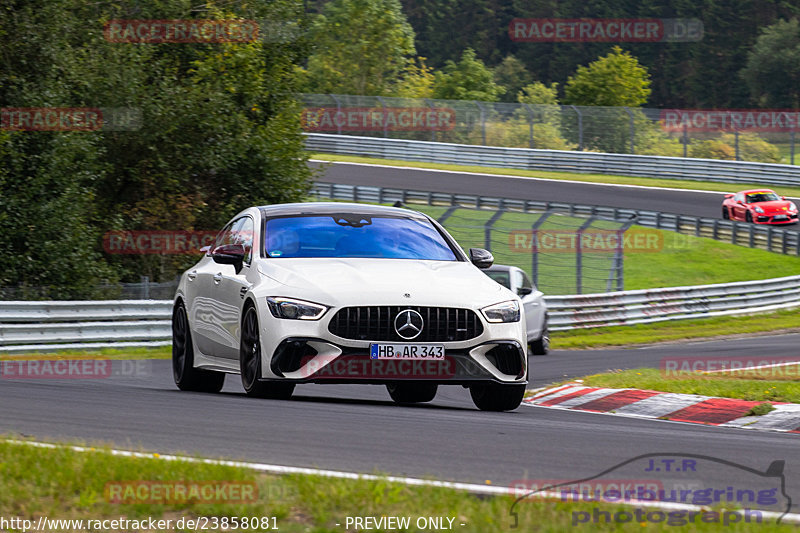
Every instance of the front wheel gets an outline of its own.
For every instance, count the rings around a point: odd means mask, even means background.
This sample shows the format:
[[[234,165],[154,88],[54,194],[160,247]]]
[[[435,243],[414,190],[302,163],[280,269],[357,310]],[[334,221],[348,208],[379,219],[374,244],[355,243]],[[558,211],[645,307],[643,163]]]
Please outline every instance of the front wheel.
[[[420,403],[429,402],[433,400],[438,390],[438,385],[434,383],[391,383],[387,385],[387,389],[393,401],[400,404],[407,403]]]
[[[521,404],[527,385],[477,384],[470,386],[470,394],[475,405],[482,411],[510,411],[515,409]]]
[[[730,219],[730,215],[727,207],[723,207],[722,210],[722,218],[726,220],[728,220]]]
[[[295,387],[294,383],[269,382],[261,381],[262,374],[261,369],[261,352],[257,313],[254,307],[247,306],[243,320],[240,347],[240,369],[242,384],[247,395],[260,398],[279,399],[290,399]]]
[[[545,319],[542,326],[542,332],[540,337],[530,342],[529,345],[530,350],[533,355],[547,355],[549,352],[550,342],[547,317]]]
[[[174,381],[179,389],[185,391],[210,392],[215,393],[220,391],[224,384],[225,374],[220,372],[198,369],[194,368],[193,357],[194,353],[190,329],[184,304],[181,302],[174,308],[172,322],[172,364]]]
[[[750,211],[747,211],[745,217],[745,221],[749,223],[752,223],[753,221],[752,215],[751,215]]]

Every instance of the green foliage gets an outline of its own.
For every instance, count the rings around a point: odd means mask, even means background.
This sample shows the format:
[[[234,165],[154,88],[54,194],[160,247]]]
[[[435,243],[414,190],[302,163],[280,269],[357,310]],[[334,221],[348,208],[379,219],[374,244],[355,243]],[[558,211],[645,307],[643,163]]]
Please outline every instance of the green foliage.
[[[414,32],[403,13],[399,0],[333,0],[324,5],[323,13],[317,16],[311,28],[311,37],[315,44],[315,49],[308,62],[306,92],[388,96],[392,94],[392,89],[407,65],[408,57],[415,55]]]
[[[505,91],[503,100],[509,102],[513,102],[517,94],[525,87],[533,82],[533,78],[522,62],[512,55],[507,55],[502,62],[492,70],[495,82],[500,86],[504,87]]]
[[[432,68],[426,65],[424,57],[413,59],[409,59],[405,68],[401,74],[401,78],[394,92],[393,96],[408,98],[431,98],[433,95],[433,85],[435,80],[435,76]]]
[[[434,85],[434,97],[438,99],[472,100],[485,101],[496,101],[504,93],[505,89],[495,83],[492,73],[481,60],[477,58],[474,50],[466,49],[457,63],[451,60],[447,61],[442,71],[436,73]]]
[[[789,21],[781,20],[763,29],[754,46],[748,54],[746,65],[740,73],[750,90],[754,102],[761,106],[779,108],[797,108],[800,104],[800,22],[795,18]]]
[[[637,107],[644,104],[650,94],[650,77],[646,69],[640,65],[637,59],[616,45],[609,54],[594,61],[587,67],[579,66],[575,74],[568,79],[565,88],[565,102],[572,105],[601,106],[624,106]]]
[[[739,138],[739,160],[754,161],[769,163],[780,163],[780,152],[778,148],[752,133],[740,133]],[[736,160],[735,135],[730,132],[716,139],[701,141],[690,146],[690,157],[726,160]]]
[[[92,6],[81,0],[30,0],[4,6],[6,16],[0,18],[0,99],[6,107],[70,107],[131,108],[141,113],[141,124],[126,131],[66,132],[11,132],[0,136],[2,195],[0,199],[0,241],[7,253],[0,260],[0,284],[51,285],[80,291],[104,278],[138,281],[140,275],[149,275],[152,280],[169,279],[197,258],[184,256],[127,257],[102,255],[101,235],[110,230],[214,230],[244,206],[300,199],[308,189],[310,173],[305,163],[295,94],[295,66],[305,58],[307,45],[302,39],[272,39],[243,44],[135,44],[106,42],[101,31],[105,20],[131,17],[130,13],[115,5]],[[194,11],[182,0],[141,3],[137,18],[172,19],[200,18],[302,21],[302,5],[292,0],[255,5],[242,12]]]
[[[517,102],[522,103],[541,105],[558,105],[558,83],[553,83],[549,86],[539,82],[535,82],[523,87],[517,94]]]

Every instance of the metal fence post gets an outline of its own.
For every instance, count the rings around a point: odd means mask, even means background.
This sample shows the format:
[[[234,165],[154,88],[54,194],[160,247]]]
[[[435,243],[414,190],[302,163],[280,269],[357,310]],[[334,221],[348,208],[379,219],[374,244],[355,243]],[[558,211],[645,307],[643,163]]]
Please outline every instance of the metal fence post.
[[[683,149],[683,157],[686,158],[687,156],[687,151],[689,142],[688,135],[688,126],[684,124],[683,131],[682,139]]]
[[[634,142],[635,135],[635,131],[634,116],[631,110],[627,106],[623,108],[628,113],[630,122],[630,153],[633,154],[635,153],[635,140]]]
[[[735,137],[735,160],[737,161],[741,161],[740,157],[739,138],[739,131],[737,130],[736,129],[734,133]]]
[[[388,127],[386,113],[386,106],[383,97],[377,95],[376,99],[380,102],[382,109],[383,132],[383,136],[384,138],[388,137]]]
[[[486,119],[484,106],[478,101],[472,101],[476,104],[480,111],[481,130],[482,140],[482,145],[487,146],[486,138],[486,134],[485,121]]]
[[[339,114],[341,111],[341,103],[339,99],[333,94],[329,94],[328,96],[329,96],[335,101],[337,109],[337,113],[336,115],[338,119]],[[341,135],[341,125],[338,120],[337,123],[337,134]]]
[[[435,131],[434,121],[431,121],[431,141],[435,142],[436,140],[436,129]],[[431,110],[432,114],[434,111],[434,107],[433,103],[430,99],[426,98],[424,100]],[[455,121],[455,116],[454,119]]]
[[[569,106],[576,112],[578,120],[578,138],[579,140],[578,145],[578,149],[582,151],[583,149],[583,131],[582,112],[574,105]]]
[[[577,232],[576,253],[576,294],[582,294],[582,241],[583,232],[595,221],[595,217],[590,217],[581,225]]]
[[[505,211],[504,209],[500,208],[491,217],[484,226],[485,232],[485,249],[491,252],[491,229],[494,223],[502,216]]]
[[[140,281],[141,285],[140,290],[141,298],[146,300],[151,298],[150,297],[149,276],[140,276]]]
[[[530,107],[527,103],[523,103],[523,107],[524,106],[528,113],[529,119],[529,146],[532,150],[535,146],[534,137],[534,113]]]
[[[538,285],[538,230],[548,217],[554,213],[550,211],[546,211],[541,214],[539,218],[533,223],[531,228],[532,232],[531,236],[532,240],[531,253],[532,269],[531,273],[534,285]]]
[[[794,166],[795,152],[795,132],[793,129],[790,134],[790,164]]]

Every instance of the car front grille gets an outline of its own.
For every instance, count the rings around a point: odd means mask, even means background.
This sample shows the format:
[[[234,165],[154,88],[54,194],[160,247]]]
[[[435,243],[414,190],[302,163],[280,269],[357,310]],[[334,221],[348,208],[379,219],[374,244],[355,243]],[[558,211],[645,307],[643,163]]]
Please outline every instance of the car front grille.
[[[483,326],[477,314],[473,310],[456,308],[401,306],[365,306],[343,308],[336,313],[329,324],[329,331],[335,335],[346,339],[400,342],[432,342],[465,341],[483,334]],[[404,339],[395,331],[394,322],[399,313],[408,309],[416,311],[422,316],[424,322],[421,333],[413,339]]]

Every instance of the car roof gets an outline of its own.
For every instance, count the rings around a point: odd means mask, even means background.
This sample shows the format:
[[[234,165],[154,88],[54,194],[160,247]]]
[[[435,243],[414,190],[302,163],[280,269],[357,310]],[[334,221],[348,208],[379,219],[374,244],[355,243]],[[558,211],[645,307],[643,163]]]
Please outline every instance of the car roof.
[[[291,203],[267,205],[258,207],[265,216],[296,215],[320,215],[344,213],[379,216],[400,216],[418,218],[427,218],[423,213],[407,209],[377,205],[339,202],[307,202],[305,203]]]

